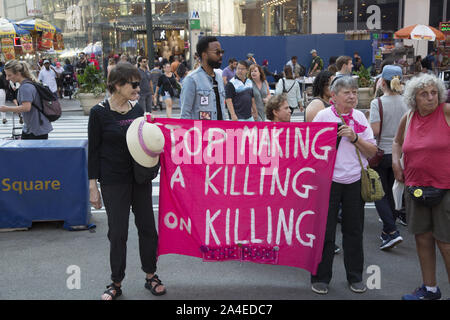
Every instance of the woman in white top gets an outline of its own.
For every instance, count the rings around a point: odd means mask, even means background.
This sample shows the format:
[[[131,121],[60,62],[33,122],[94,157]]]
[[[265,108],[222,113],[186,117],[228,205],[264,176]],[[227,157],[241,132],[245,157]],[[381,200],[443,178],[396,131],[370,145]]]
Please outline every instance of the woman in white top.
[[[284,68],[284,78],[280,79],[276,85],[275,94],[278,95],[284,93],[286,93],[289,105],[292,113],[295,108],[299,108],[303,113],[303,108],[301,100],[300,84],[294,79],[292,69],[290,66],[286,65]]]
[[[370,110],[370,123],[375,136],[377,137],[378,147],[384,151],[383,157],[380,163],[376,168],[382,182],[385,195],[381,200],[375,202],[378,213],[383,222],[383,230],[381,236],[381,242],[380,249],[384,250],[392,248],[403,240],[398,231],[395,223],[396,217],[392,189],[394,182],[394,173],[392,167],[392,144],[401,119],[408,109],[402,97],[402,86],[400,80],[402,76],[402,71],[401,67],[392,65],[386,65],[383,69],[381,76],[380,86],[384,96],[372,100]],[[382,112],[379,111],[381,106]]]

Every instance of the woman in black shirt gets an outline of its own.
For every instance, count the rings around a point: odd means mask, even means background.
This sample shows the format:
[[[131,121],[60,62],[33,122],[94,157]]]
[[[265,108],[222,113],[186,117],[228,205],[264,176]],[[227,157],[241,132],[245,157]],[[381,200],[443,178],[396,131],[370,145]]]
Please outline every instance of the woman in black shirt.
[[[4,73],[5,72],[0,72],[0,106],[2,106],[6,104],[7,91],[9,86],[9,84]],[[6,114],[5,112],[1,112],[2,121],[3,125],[7,123]]]
[[[145,287],[155,295],[161,295],[167,292],[155,273],[156,269],[157,247],[158,239],[155,225],[151,193],[152,189],[152,184],[137,184],[134,178],[132,157],[128,149],[126,141],[126,133],[133,120],[144,115],[142,109],[138,104],[133,107],[130,101],[138,99],[140,75],[136,67],[129,64],[120,64],[110,71],[108,78],[108,89],[111,94],[110,98],[92,108],[90,113],[88,128],[89,149],[88,164],[90,199],[91,204],[97,209],[101,208],[101,197],[102,196],[108,218],[108,236],[110,243],[110,262],[112,272],[111,276],[112,282],[102,296],[102,300],[112,300],[122,295],[121,283],[125,276],[126,256],[130,205],[135,215],[135,223],[138,229],[140,257],[143,271],[147,274]],[[100,183],[101,195],[97,185],[97,179]]]
[[[157,96],[160,90],[162,98],[165,103],[166,107],[166,112],[167,118],[171,118],[173,102],[173,98],[175,97],[175,90],[178,90],[178,84],[176,80],[175,76],[171,70],[171,66],[169,62],[166,62],[163,67],[164,72],[159,78],[154,97],[154,105],[156,105],[158,97]]]

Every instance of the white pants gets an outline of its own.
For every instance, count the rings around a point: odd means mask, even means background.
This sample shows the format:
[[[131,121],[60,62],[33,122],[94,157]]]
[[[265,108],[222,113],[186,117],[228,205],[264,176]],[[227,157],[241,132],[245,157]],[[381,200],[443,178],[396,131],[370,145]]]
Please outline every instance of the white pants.
[[[6,93],[4,89],[0,89],[0,106],[4,106],[6,102]],[[5,112],[1,112],[1,117],[2,119],[6,119],[6,114]]]

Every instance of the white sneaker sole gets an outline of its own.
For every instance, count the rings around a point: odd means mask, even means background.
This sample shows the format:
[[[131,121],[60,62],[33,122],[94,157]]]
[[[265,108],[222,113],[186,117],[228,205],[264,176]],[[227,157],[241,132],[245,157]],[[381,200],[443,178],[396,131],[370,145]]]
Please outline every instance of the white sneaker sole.
[[[362,289],[358,289],[354,288],[351,284],[349,287],[352,292],[357,293],[365,293],[367,290],[367,288]]]
[[[322,290],[316,289],[313,284],[311,287],[312,291],[318,294],[319,294],[323,295],[328,294],[328,289]]]

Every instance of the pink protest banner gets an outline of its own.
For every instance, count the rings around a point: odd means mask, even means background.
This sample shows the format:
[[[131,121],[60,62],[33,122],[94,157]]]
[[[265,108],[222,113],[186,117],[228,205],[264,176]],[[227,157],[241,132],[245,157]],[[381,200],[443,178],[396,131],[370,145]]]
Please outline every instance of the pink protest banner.
[[[159,211],[159,240],[158,255],[179,254],[202,258],[206,261],[238,260],[298,267],[315,273],[321,259],[327,216],[330,188],[336,153],[337,124],[333,123],[280,123],[258,122],[205,121],[170,119],[155,119],[165,137],[164,151],[160,158],[161,164]]]

